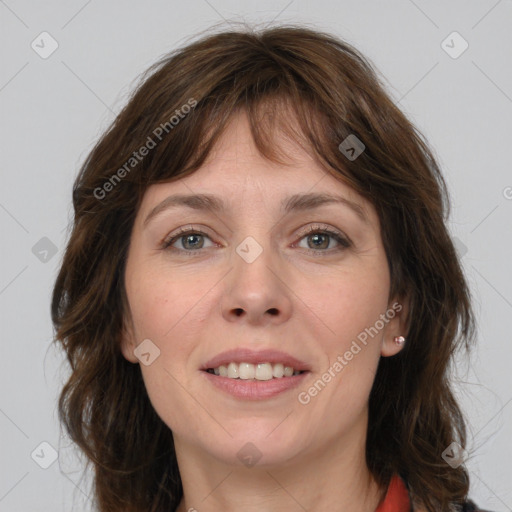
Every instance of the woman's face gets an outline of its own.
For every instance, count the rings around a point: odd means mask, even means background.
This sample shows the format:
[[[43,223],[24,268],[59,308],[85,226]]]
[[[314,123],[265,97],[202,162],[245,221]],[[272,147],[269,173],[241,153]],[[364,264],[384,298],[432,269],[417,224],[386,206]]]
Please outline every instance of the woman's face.
[[[392,356],[401,349],[393,343],[393,336],[403,334],[406,305],[394,299],[389,302],[390,278],[378,218],[372,205],[318,166],[301,147],[287,142],[288,154],[293,156],[293,166],[283,166],[266,161],[253,145],[247,120],[243,113],[234,118],[206,163],[195,173],[179,181],[151,186],[146,192],[134,224],[125,275],[125,283],[131,314],[123,340],[123,354],[130,362],[139,363],[149,397],[158,415],[172,430],[176,445],[229,464],[293,464],[338,443],[349,443],[366,435],[368,399],[380,356]],[[214,201],[193,199],[177,202],[172,198],[204,195],[215,197]],[[303,370],[298,376],[279,376],[295,370]],[[326,195],[344,199],[327,202]],[[223,208],[205,208],[222,204]]]

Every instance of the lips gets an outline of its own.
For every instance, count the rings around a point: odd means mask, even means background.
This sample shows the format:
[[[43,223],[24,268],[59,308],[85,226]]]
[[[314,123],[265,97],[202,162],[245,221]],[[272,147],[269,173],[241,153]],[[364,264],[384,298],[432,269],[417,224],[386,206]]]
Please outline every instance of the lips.
[[[265,381],[233,379],[214,375],[205,371],[199,372],[207,383],[211,384],[213,388],[220,391],[224,394],[238,400],[249,400],[258,401],[272,399],[281,395],[284,395],[300,386],[310,373],[305,371],[299,375],[277,379],[273,379]]]
[[[228,366],[231,362],[242,363],[248,363],[256,365],[265,363],[276,364],[280,363],[284,366],[292,367],[295,370],[303,372],[311,370],[311,366],[305,362],[285,352],[271,349],[260,350],[256,351],[251,349],[243,348],[238,348],[223,352],[214,357],[206,362],[200,369],[205,371],[212,370],[221,366]]]

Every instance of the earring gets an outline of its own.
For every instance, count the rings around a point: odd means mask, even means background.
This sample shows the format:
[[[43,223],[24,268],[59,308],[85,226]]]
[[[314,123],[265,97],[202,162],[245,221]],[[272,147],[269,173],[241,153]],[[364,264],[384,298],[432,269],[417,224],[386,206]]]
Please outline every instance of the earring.
[[[394,342],[398,345],[403,345],[404,341],[405,343],[405,338],[402,336],[397,336],[395,337],[394,338]]]

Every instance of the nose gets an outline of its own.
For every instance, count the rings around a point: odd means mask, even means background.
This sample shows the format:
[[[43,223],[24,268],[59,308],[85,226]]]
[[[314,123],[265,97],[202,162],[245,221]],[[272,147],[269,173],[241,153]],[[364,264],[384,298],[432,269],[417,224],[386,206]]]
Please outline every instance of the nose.
[[[222,315],[228,322],[241,322],[256,326],[276,325],[285,322],[290,318],[292,310],[292,292],[286,282],[287,273],[281,262],[272,257],[271,250],[266,248],[254,259],[244,257],[243,249],[248,247],[241,244],[242,250],[233,253],[233,267],[226,277],[226,285],[221,302]]]

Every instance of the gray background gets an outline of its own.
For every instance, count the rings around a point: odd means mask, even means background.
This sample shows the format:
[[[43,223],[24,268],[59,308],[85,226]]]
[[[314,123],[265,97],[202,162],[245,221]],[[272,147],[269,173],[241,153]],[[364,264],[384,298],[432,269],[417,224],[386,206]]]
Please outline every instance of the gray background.
[[[224,19],[264,23],[299,22],[338,34],[361,50],[381,72],[393,98],[428,139],[444,170],[453,203],[449,226],[457,244],[473,294],[478,323],[478,345],[469,364],[461,358],[455,370],[457,393],[470,420],[468,466],[471,477],[471,495],[482,507],[497,511],[512,511],[512,440],[511,341],[512,293],[511,256],[512,176],[510,163],[512,106],[512,0],[448,1],[400,0],[390,1],[278,0],[190,0],[186,2],[158,1],[0,1],[0,100],[1,122],[0,145],[1,178],[0,201],[1,250],[0,305],[1,316],[0,459],[0,510],[9,512],[91,510],[89,473],[81,480],[83,462],[58,427],[56,399],[68,372],[61,354],[51,346],[52,331],[48,301],[65,244],[71,211],[71,187],[78,168],[98,137],[119,111],[140,73],[164,53],[186,42],[191,36]],[[39,54],[52,48],[49,36],[38,36],[46,30],[58,44],[57,50],[45,59]],[[470,47],[458,56],[465,40]],[[53,462],[51,446],[59,455]],[[461,35],[446,39],[455,30]]]

